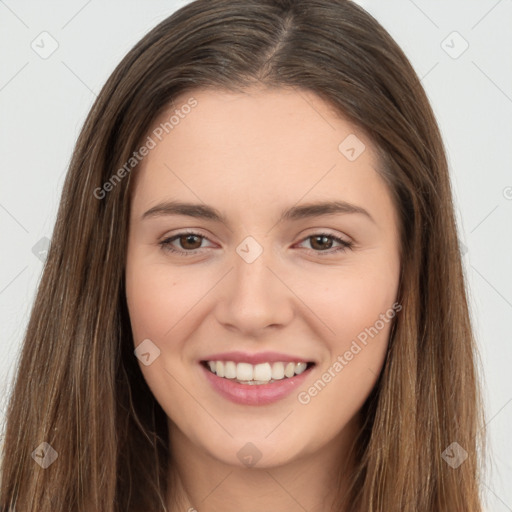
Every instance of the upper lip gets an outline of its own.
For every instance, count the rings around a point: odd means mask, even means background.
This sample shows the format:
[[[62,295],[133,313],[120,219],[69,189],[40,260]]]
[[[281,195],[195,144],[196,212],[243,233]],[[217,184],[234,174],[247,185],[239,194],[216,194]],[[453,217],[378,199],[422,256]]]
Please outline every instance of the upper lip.
[[[232,352],[228,352],[213,354],[201,359],[203,361],[232,361],[237,363],[242,362],[246,362],[254,365],[267,362],[271,363],[278,362],[300,362],[309,363],[314,361],[293,355],[268,351],[256,353],[246,353],[238,351],[234,351]]]

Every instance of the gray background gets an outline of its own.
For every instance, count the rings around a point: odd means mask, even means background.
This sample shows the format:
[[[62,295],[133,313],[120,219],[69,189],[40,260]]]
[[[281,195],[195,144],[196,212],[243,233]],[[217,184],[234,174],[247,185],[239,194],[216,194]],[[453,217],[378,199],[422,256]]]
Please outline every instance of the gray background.
[[[480,348],[491,458],[484,482],[488,510],[496,512],[512,511],[512,443],[508,440],[512,429],[512,387],[509,368],[512,358],[510,327],[512,312],[512,84],[512,0],[445,1],[407,0],[359,0],[385,27],[405,51],[422,80],[441,127],[449,159],[461,240],[465,247],[464,262],[469,284],[472,313]],[[0,422],[4,417],[6,403],[29,314],[41,274],[46,238],[51,238],[62,185],[76,137],[97,93],[121,58],[150,29],[188,1],[111,1],[107,4],[96,0],[47,2],[0,0],[0,153],[1,157],[0,226],[2,243],[0,277]],[[50,56],[44,55],[54,44],[59,46]]]

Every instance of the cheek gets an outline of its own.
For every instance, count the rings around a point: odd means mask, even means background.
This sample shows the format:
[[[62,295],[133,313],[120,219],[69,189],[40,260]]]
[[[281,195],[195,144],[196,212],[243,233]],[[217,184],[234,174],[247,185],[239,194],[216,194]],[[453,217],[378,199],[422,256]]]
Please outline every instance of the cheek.
[[[391,323],[389,316],[394,317],[393,307],[398,289],[399,264],[397,264],[383,272],[375,265],[362,265],[356,269],[352,268],[341,269],[334,275],[316,276],[314,280],[316,285],[309,288],[306,301],[308,306],[312,309],[328,328],[324,333],[323,337],[328,341],[332,358],[348,349],[352,340],[358,338],[364,342],[365,336],[371,329],[371,338],[387,340]],[[374,327],[380,332],[375,333]]]
[[[387,341],[390,322],[387,313],[392,307],[396,294],[395,287],[379,287],[375,282],[365,281],[352,282],[347,281],[343,290],[333,296],[328,311],[329,319],[335,334],[337,351],[347,350],[351,340],[360,340],[363,344],[369,335],[373,339]]]
[[[317,286],[311,288],[308,297],[308,306],[317,313],[328,330],[323,330],[323,339],[327,357],[322,360],[315,385],[311,388],[299,390],[304,394],[297,400],[302,404],[311,404],[310,412],[314,410],[318,418],[330,414],[329,404],[340,404],[338,421],[347,421],[346,413],[354,413],[363,403],[375,384],[385,359],[392,325],[395,317],[401,308],[395,302],[398,289],[399,261],[383,262],[388,266],[384,269],[377,263],[360,266],[357,270],[353,268],[341,269],[334,278],[316,280]]]
[[[334,302],[324,308],[324,319],[335,333],[329,338],[324,338],[329,355],[321,364],[316,373],[316,377],[305,387],[298,390],[297,400],[300,413],[310,431],[322,431],[322,441],[333,438],[357,413],[361,408],[376,384],[385,359],[391,329],[396,313],[393,307],[395,297],[387,290],[374,290],[374,293],[365,293],[365,288],[353,289],[348,288],[343,291],[331,294]]]
[[[160,339],[165,328],[169,329],[168,317],[165,314],[168,304],[166,303],[167,295],[163,294],[164,282],[156,283],[151,273],[135,272],[131,272],[127,269],[126,287],[127,301],[130,318],[135,344],[138,344],[143,338]]]
[[[131,323],[135,339],[135,343],[140,342],[140,338],[153,338],[162,342],[171,335],[173,327],[191,308],[197,300],[198,291],[196,285],[185,286],[177,275],[164,266],[160,265],[145,265],[141,262],[140,264],[127,265],[126,278],[126,294]]]
[[[126,276],[126,295],[135,347],[146,339],[150,339],[160,350],[159,355],[147,366],[140,361],[138,363],[145,380],[156,400],[170,418],[180,418],[181,428],[188,432],[194,432],[193,414],[189,412],[194,406],[187,391],[190,387],[188,375],[182,360],[183,344],[181,340],[186,337],[180,330],[183,326],[180,322],[198,299],[195,285],[187,286],[172,272],[160,265],[143,264],[143,260],[133,259],[127,263]]]

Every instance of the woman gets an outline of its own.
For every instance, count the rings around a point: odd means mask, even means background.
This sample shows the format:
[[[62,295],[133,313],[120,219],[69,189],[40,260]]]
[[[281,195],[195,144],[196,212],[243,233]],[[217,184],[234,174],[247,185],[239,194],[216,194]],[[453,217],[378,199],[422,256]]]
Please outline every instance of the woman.
[[[263,0],[259,1],[198,0],[179,10],[151,31],[125,57],[105,85],[87,119],[73,155],[44,272],[29,323],[7,419],[0,502],[3,510],[193,511],[237,510],[428,511],[481,511],[478,483],[483,424],[475,367],[475,346],[469,317],[446,160],[437,124],[423,89],[407,59],[386,31],[360,7],[348,1]]]

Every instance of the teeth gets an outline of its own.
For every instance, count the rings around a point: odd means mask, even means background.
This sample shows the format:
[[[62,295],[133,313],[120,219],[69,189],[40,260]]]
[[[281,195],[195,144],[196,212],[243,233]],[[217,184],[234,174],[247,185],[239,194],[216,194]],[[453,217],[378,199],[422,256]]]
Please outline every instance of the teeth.
[[[253,380],[253,365],[252,365],[248,363],[238,363],[237,368],[237,379],[240,380],[246,381]],[[222,362],[218,361],[217,362],[217,375],[220,376],[218,373],[218,365]]]
[[[299,374],[303,373],[306,369],[307,365],[307,363],[301,362],[299,363],[297,363],[295,367],[295,374]]]
[[[217,361],[216,368],[216,372],[217,376],[222,377],[226,376],[225,375],[224,368],[224,363],[221,361]]]
[[[294,375],[295,365],[292,361],[285,366],[285,370],[284,372],[285,376],[289,378],[293,376]],[[217,374],[218,372],[218,366],[217,368]]]
[[[237,366],[234,362],[230,361],[226,361],[228,362],[225,362],[224,369],[225,373],[224,377],[229,379],[233,379],[237,377]],[[209,363],[213,363],[213,369],[210,365],[210,368],[214,373],[216,364],[215,362],[211,362]]]
[[[243,382],[247,384],[263,384],[292,377],[303,373],[307,367],[307,363],[303,362],[296,363],[292,362],[280,362],[270,363],[268,362],[254,365],[242,362],[238,364],[232,361],[208,361],[207,364],[210,370],[218,376]]]
[[[258,364],[254,366],[253,376],[253,380],[262,381],[270,381],[272,377],[271,374],[272,373],[271,366],[269,363],[265,363],[261,364]]]
[[[285,374],[284,373],[284,363],[280,362],[277,362],[272,365],[272,373],[271,375],[272,379],[279,380],[283,379]]]

